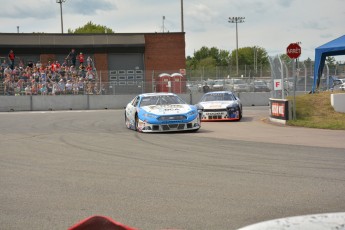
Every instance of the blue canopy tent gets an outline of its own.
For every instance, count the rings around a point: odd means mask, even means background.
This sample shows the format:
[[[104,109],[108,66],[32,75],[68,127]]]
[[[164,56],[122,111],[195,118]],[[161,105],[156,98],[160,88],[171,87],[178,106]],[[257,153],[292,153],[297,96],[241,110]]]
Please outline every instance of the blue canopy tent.
[[[314,80],[313,85],[312,92],[315,92],[316,88],[318,88],[320,83],[320,79],[322,74],[325,63],[326,57],[329,56],[345,55],[345,35],[342,36],[327,43],[315,49],[315,53],[314,74]]]

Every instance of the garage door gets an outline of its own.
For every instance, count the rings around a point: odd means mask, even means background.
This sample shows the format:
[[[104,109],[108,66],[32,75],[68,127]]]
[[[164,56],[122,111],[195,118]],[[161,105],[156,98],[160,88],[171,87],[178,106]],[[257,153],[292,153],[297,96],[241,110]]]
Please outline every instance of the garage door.
[[[144,92],[144,78],[145,80],[144,71],[144,57],[142,53],[136,53],[132,54],[108,54],[108,67],[109,69],[108,74],[109,84],[109,88],[111,94],[135,94]]]

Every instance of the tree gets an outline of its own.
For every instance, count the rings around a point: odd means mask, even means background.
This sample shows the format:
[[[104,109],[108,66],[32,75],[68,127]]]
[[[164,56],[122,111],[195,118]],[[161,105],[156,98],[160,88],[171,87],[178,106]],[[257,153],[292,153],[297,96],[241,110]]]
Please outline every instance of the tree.
[[[68,29],[68,33],[114,33],[114,32],[111,28],[105,27],[107,26],[97,25],[95,24],[90,21],[89,22],[85,24],[85,25],[74,30],[70,29]]]
[[[308,67],[309,66],[314,62],[311,60],[312,59],[308,57],[305,61],[305,63]]]
[[[188,68],[195,69],[199,67],[197,66],[203,66],[206,62],[208,67],[212,66],[209,64],[213,62],[212,67],[219,66],[228,66],[230,62],[230,54],[228,51],[224,50],[219,50],[219,49],[215,47],[209,48],[204,46],[199,50],[194,52],[194,56],[192,57],[188,56],[186,64]]]
[[[312,61],[312,59],[308,57],[304,62],[306,67],[309,72],[309,76],[313,75],[313,71],[314,61]]]
[[[332,56],[327,56],[326,60],[325,60],[327,65],[330,67],[335,67],[336,61],[334,57]]]
[[[253,66],[269,66],[268,55],[265,49],[260,47],[255,46],[253,47],[247,47],[239,48],[238,51],[238,59],[239,65],[244,66],[242,65]],[[233,50],[231,54],[231,63],[232,65],[236,65],[236,50]]]
[[[187,67],[197,67],[202,60],[210,57],[215,60],[215,66],[221,66],[236,65],[236,49],[230,55],[230,52],[225,50],[221,50],[215,47],[209,48],[204,46],[199,50],[194,52],[194,57],[187,56]],[[253,46],[255,47],[246,47],[238,49],[238,57],[240,65],[245,65],[254,66],[254,63],[258,65],[263,65],[265,66],[269,64],[268,59],[268,55],[265,49],[259,47]]]
[[[199,64],[199,65],[204,67],[207,68],[211,68],[215,66],[216,66],[216,60],[212,57],[208,57],[203,59],[202,59]]]
[[[187,69],[192,70],[196,70],[193,72],[201,72],[205,74],[205,76],[216,77],[235,76],[234,70],[235,70],[234,66],[236,66],[236,50],[230,52],[225,50],[221,50],[215,47],[210,48],[203,46],[201,49],[194,52],[194,56],[188,56],[186,60],[186,65]],[[239,68],[243,70],[239,75],[243,74],[247,76],[256,76],[263,72],[262,70],[266,71],[269,66],[268,55],[265,49],[255,46],[253,47],[245,47],[238,49]]]
[[[220,50],[219,53],[219,65],[222,66],[226,66],[230,64],[231,57],[229,51],[224,50]]]
[[[288,55],[284,53],[285,54],[281,54],[280,57],[280,59],[285,63],[287,64],[291,62],[292,60]]]

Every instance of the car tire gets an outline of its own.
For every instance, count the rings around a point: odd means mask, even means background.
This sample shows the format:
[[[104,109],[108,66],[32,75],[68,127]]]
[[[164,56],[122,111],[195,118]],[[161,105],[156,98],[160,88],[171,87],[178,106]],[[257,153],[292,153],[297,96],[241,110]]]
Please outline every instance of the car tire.
[[[130,128],[130,123],[127,116],[126,117],[126,112],[124,116],[125,116],[125,125],[129,130]]]
[[[242,118],[242,110],[240,110],[239,117],[240,118],[236,121],[240,121]]]
[[[137,113],[135,116],[135,131],[138,131],[139,132],[138,126],[139,120]]]

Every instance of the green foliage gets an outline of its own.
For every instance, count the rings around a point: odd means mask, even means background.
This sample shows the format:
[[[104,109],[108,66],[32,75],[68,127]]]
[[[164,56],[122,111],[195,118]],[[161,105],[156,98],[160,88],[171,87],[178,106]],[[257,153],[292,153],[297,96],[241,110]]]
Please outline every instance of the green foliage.
[[[314,62],[311,60],[312,59],[308,57],[304,62],[305,62],[306,66],[309,66]]]
[[[229,57],[229,52],[224,50],[219,50],[219,49],[215,47],[209,48],[204,46],[199,50],[195,52],[194,53],[194,57],[187,57],[187,66],[190,67],[197,68],[195,67],[200,66],[204,59],[207,59],[212,58],[214,61],[214,66],[225,66],[229,64],[230,56]],[[210,61],[205,61],[208,62]]]
[[[193,77],[199,77],[201,76],[211,78],[221,78],[229,76],[233,77],[237,77],[245,75],[247,77],[254,77],[260,74],[262,75],[266,73],[266,69],[270,68],[269,62],[268,55],[265,49],[256,46],[252,47],[246,47],[238,49],[238,56],[239,72],[236,71],[236,50],[234,50],[230,53],[231,52],[225,50],[221,50],[215,47],[210,48],[203,46],[201,49],[194,52],[194,56],[188,56],[186,59],[186,67],[189,71]]]
[[[328,66],[331,67],[335,67],[336,61],[334,57],[332,56],[327,56],[325,61]]]
[[[89,22],[85,24],[85,25],[74,30],[70,29],[68,29],[68,33],[114,33],[114,31],[106,26],[98,25],[95,24],[90,21]]]
[[[238,53],[238,61],[240,65],[254,65],[254,61],[255,62],[259,65],[263,65],[264,66],[269,65],[268,56],[268,55],[265,49],[259,47],[253,46],[255,47],[247,47],[239,48]],[[232,63],[235,64],[236,64],[236,50],[232,51]]]
[[[213,57],[207,57],[203,59],[198,63],[202,66],[203,66],[207,68],[214,67],[216,64],[216,59]]]
[[[236,65],[236,49],[230,55],[229,51],[219,49],[215,47],[209,48],[204,46],[199,50],[194,52],[194,57],[187,56],[187,68],[194,69],[202,66],[205,62],[202,60],[206,59],[209,61],[205,61],[209,67],[210,64],[210,58],[214,59],[214,63],[213,67],[218,66],[223,66]],[[239,48],[238,53],[238,57],[239,65],[244,65],[253,66],[255,61],[255,65],[260,65],[267,66],[269,65],[268,56],[267,52],[262,48],[253,46],[255,47],[249,47]]]
[[[294,60],[292,59],[286,54],[282,54],[281,53],[280,58],[284,63],[289,63]]]

